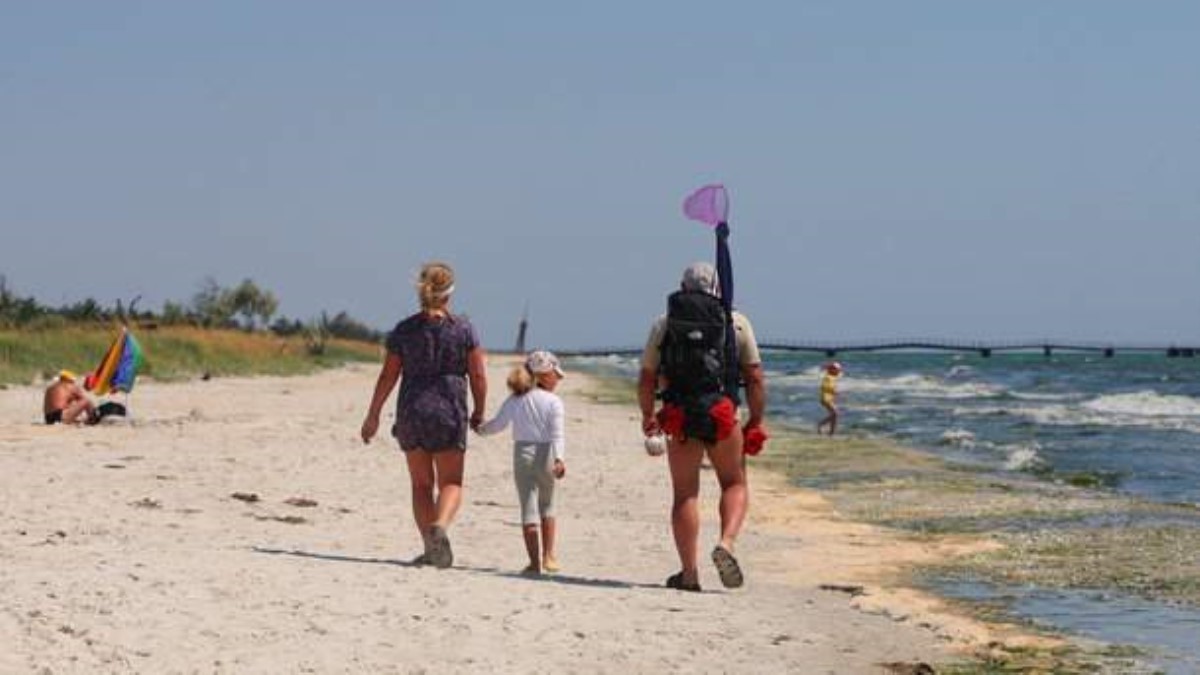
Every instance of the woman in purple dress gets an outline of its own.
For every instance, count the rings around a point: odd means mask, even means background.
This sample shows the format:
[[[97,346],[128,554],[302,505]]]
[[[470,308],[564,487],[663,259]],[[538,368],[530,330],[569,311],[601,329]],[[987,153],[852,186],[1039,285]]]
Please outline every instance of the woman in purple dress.
[[[461,503],[467,430],[481,424],[487,391],[485,354],[473,327],[465,317],[451,314],[448,303],[454,288],[454,272],[444,263],[432,262],[423,266],[417,286],[421,311],[400,321],[386,339],[387,351],[361,431],[363,441],[368,444],[378,431],[380,411],[399,379],[400,385],[393,432],[405,454],[410,477],[414,518],[424,540],[424,552],[414,562],[446,568],[454,561],[447,530]],[[468,385],[474,403],[468,422],[467,403]]]

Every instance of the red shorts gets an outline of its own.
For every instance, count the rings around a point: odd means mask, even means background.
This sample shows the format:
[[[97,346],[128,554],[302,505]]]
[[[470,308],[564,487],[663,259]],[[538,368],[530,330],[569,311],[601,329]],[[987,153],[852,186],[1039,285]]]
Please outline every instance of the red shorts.
[[[730,436],[737,424],[736,408],[728,396],[718,396],[710,403],[712,397],[691,403],[665,403],[657,417],[660,428],[668,435],[679,441],[685,441],[692,438],[711,443],[726,439]]]

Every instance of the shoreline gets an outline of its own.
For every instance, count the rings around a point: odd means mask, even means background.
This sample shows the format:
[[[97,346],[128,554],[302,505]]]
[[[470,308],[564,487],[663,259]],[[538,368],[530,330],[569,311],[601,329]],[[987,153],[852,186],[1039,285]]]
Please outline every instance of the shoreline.
[[[1105,670],[1154,669],[1137,660],[1148,655],[1141,646],[1099,640],[1038,624],[991,598],[968,599],[948,593],[944,584],[951,580],[1012,587],[1076,590],[1098,587],[1195,606],[1200,595],[1200,565],[1178,560],[1179,541],[1197,541],[1196,511],[1182,505],[1160,504],[1068,483],[1051,483],[1029,476],[1009,476],[957,464],[886,439],[854,434],[830,439],[791,426],[771,424],[772,438],[762,456],[750,458],[752,499],[747,528],[766,527],[797,533],[802,545],[789,552],[791,565],[821,575],[822,584],[851,592],[853,606],[929,626],[953,640],[962,654],[978,663],[1024,669]],[[1072,536],[1063,536],[1061,523],[1112,517],[1114,528],[1076,528]],[[625,377],[598,373],[603,389],[629,390]],[[1088,562],[1097,552],[1118,563],[1105,574]],[[1145,519],[1153,526],[1129,535],[1127,518]],[[766,508],[754,495],[770,494]],[[1172,530],[1173,519],[1192,521]],[[804,540],[817,542],[811,552],[804,549]],[[1167,520],[1167,527],[1153,527],[1158,519]],[[1138,553],[1119,556],[1121,549]]]
[[[132,423],[84,428],[46,427],[37,423],[38,387],[0,389],[0,585],[13,589],[7,612],[0,612],[0,634],[16,636],[0,672],[127,670],[134,672],[267,672],[346,669],[525,672],[573,671],[908,672],[926,663],[945,673],[978,673],[990,664],[1047,666],[1104,661],[1093,649],[1013,623],[981,621],[959,605],[913,585],[907,571],[952,556],[985,555],[996,546],[973,533],[916,534],[863,518],[844,494],[797,487],[787,480],[789,462],[823,472],[821,440],[775,426],[765,453],[751,460],[751,506],[738,549],[748,579],[746,588],[726,592],[702,559],[703,594],[680,593],[662,588],[663,579],[678,568],[669,528],[670,495],[665,460],[644,454],[631,387],[571,368],[560,390],[567,404],[568,469],[559,506],[562,574],[530,580],[519,576],[525,561],[516,516],[508,435],[469,438],[466,499],[453,529],[456,567],[443,571],[409,565],[420,544],[410,518],[403,460],[388,437],[365,446],[355,437],[377,368],[353,365],[308,376],[226,378],[180,383],[144,382],[133,399]],[[715,536],[715,480],[702,478],[702,555]],[[491,357],[489,413],[499,408],[510,356]],[[860,447],[878,466],[850,459],[867,471],[885,466],[888,452]],[[839,439],[839,461],[854,446]]]
[[[922,663],[940,665],[962,661],[946,640],[923,626],[851,607],[845,594],[789,581],[771,570],[788,563],[784,552],[796,543],[792,535],[750,527],[738,549],[749,581],[735,592],[722,589],[710,564],[701,565],[702,594],[664,589],[662,580],[678,568],[669,527],[669,489],[665,462],[645,456],[632,410],[590,401],[597,380],[570,372],[561,389],[567,404],[567,472],[559,504],[560,573],[531,580],[519,574],[525,562],[511,472],[511,443],[507,435],[469,439],[465,501],[451,531],[456,563],[447,571],[411,565],[421,541],[412,524],[404,459],[389,438],[364,446],[356,435],[378,368],[351,366],[314,375],[138,383],[130,423],[76,428],[37,424],[40,388],[23,386],[0,390],[0,582],[8,591],[0,625],[9,647],[0,657],[0,672],[276,673],[281,672],[614,672],[910,672]],[[715,541],[714,484],[707,478],[703,490],[702,551]],[[507,358],[491,358],[489,413],[501,405]]]

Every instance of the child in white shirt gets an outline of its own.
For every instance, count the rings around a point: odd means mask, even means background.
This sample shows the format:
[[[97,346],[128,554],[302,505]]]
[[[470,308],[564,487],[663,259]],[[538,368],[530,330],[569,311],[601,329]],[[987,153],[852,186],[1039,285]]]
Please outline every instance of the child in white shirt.
[[[513,427],[513,472],[521,508],[523,536],[530,562],[522,573],[534,575],[560,570],[555,554],[556,524],[553,501],[555,481],[565,475],[564,407],[561,399],[553,391],[564,374],[554,353],[539,350],[529,354],[524,364],[514,369],[506,381],[512,395],[507,398],[494,418],[482,424],[476,431],[485,435],[499,433],[511,423]],[[541,540],[539,548],[539,518],[541,529]]]

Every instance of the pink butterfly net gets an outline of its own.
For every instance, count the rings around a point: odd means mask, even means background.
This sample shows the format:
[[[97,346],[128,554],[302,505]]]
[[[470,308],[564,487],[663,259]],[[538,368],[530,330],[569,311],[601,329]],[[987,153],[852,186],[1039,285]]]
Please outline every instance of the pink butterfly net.
[[[686,198],[683,205],[683,212],[687,218],[706,223],[713,226],[723,222],[727,222],[729,206],[727,192],[722,184],[711,184],[700,188]]]

